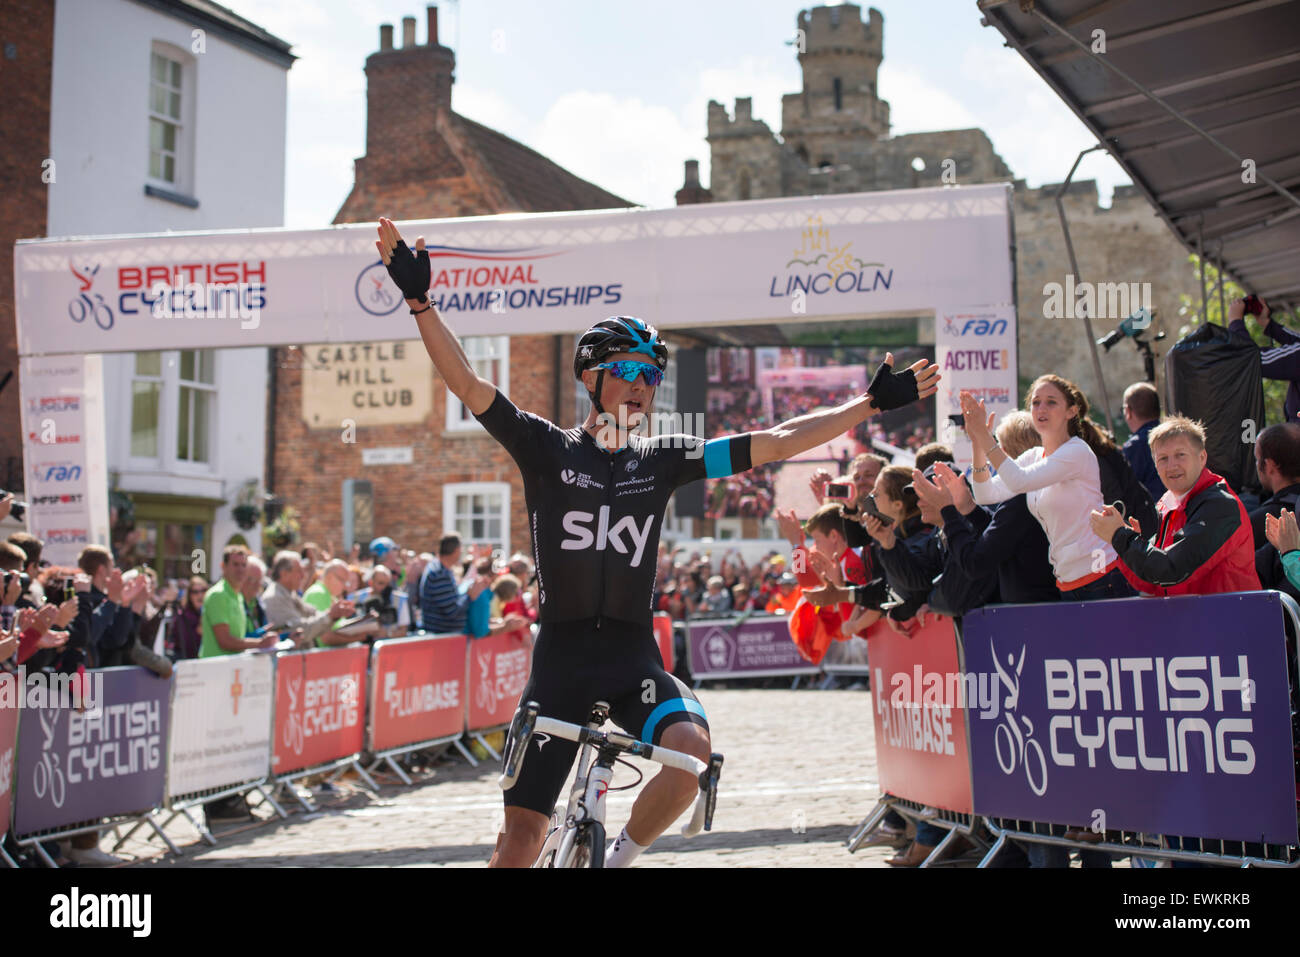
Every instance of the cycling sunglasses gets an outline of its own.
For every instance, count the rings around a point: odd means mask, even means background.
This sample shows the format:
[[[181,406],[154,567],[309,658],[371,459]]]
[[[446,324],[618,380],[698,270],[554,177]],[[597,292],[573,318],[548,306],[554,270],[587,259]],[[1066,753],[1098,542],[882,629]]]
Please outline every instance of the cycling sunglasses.
[[[635,382],[639,374],[643,375],[648,386],[653,387],[659,385],[663,378],[663,371],[655,365],[631,360],[620,360],[598,364],[592,367],[597,370],[605,370],[609,371],[618,378],[631,383]]]

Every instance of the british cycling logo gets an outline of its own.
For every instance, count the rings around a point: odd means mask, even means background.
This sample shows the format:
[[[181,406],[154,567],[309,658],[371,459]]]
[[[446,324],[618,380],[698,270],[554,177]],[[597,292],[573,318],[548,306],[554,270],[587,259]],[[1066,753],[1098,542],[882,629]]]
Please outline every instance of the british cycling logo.
[[[549,734],[542,732],[535,732],[534,737],[537,742],[539,752],[541,751],[545,743],[552,739]]]
[[[831,293],[868,293],[891,288],[894,270],[881,262],[866,262],[851,252],[852,241],[835,246],[820,215],[809,216],[800,236],[800,242],[785,265],[785,275],[771,275],[768,296],[787,298],[797,293],[820,295]]]
[[[100,268],[100,263],[83,266],[80,272],[73,263],[69,261],[69,267],[79,284],[79,295],[70,301],[67,312],[74,323],[84,323],[88,317],[92,317],[95,324],[105,331],[111,329],[114,323],[114,313],[98,292],[91,299],[91,290],[96,276]]]
[[[979,336],[995,335],[1005,332],[1008,326],[1007,320],[999,318],[990,318],[984,315],[966,314],[944,314],[944,331],[947,335],[955,337],[970,335]]]
[[[427,247],[431,265],[430,288],[442,312],[467,311],[488,311],[500,313],[507,309],[585,306],[600,303],[611,305],[622,300],[622,282],[593,282],[570,285],[547,285],[537,272],[543,261],[567,254],[567,250],[545,251],[546,247],[484,248],[432,245]],[[376,316],[390,315],[402,305],[402,300],[390,282],[381,261],[370,262],[358,275],[354,287],[357,304],[365,311]]]
[[[1018,660],[1010,651],[1006,657],[1007,670],[1003,669],[995,648],[990,638],[990,653],[994,666],[1007,694],[1003,701],[1002,720],[994,730],[994,749],[999,767],[1005,775],[1012,775],[1023,761],[1027,783],[1034,794],[1041,797],[1048,790],[1047,765],[1042,747],[1033,737],[1035,728],[1029,718],[1015,713],[1019,705],[1020,683],[1027,648],[1022,644]]]

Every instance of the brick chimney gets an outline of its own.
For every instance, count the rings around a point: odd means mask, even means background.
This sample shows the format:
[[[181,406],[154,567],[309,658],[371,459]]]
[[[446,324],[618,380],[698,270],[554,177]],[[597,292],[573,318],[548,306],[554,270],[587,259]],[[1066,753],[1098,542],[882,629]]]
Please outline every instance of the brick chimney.
[[[699,161],[692,159],[685,161],[685,179],[683,187],[676,192],[675,197],[677,205],[687,205],[711,202],[712,196],[711,191],[702,187],[699,178]]]
[[[366,155],[367,165],[389,166],[386,156],[399,160],[435,138],[435,121],[438,113],[450,110],[454,65],[454,52],[437,43],[437,8],[431,4],[427,9],[428,36],[425,45],[416,44],[416,17],[404,17],[402,23],[402,46],[394,49],[392,24],[380,26],[380,49],[367,58],[365,68],[367,80],[367,126]],[[397,173],[396,169],[371,169],[374,174]]]

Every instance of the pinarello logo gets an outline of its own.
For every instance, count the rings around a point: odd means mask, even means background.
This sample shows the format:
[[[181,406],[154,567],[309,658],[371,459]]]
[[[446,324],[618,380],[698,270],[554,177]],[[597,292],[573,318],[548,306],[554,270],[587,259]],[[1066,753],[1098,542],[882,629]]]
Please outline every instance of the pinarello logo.
[[[561,479],[567,484],[572,485],[576,480],[576,475],[574,471],[565,468],[560,474]]]

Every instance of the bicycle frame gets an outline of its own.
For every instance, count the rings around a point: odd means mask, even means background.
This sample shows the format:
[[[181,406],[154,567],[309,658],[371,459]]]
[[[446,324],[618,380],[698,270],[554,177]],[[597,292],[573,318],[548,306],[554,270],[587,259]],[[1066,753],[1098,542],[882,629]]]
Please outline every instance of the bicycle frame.
[[[570,866],[579,827],[589,820],[594,820],[603,826],[605,821],[605,796],[612,778],[612,767],[593,766],[593,743],[589,740],[582,744],[579,756],[577,773],[567,803],[564,819],[553,824],[535,866],[543,866],[549,849],[557,849],[551,867],[565,868]],[[598,701],[586,726],[589,730],[598,731],[608,717],[608,703]]]
[[[577,771],[562,821],[552,815],[552,825],[534,866],[572,867],[579,833],[588,828],[603,840],[606,796],[619,753],[638,755],[663,765],[698,775],[700,791],[692,817],[681,831],[687,837],[711,828],[718,779],[723,759],[721,754],[714,753],[707,764],[692,756],[643,742],[620,732],[600,732],[608,716],[608,704],[596,702],[585,727],[540,717],[538,703],[530,701],[520,707],[513,722],[499,785],[505,790],[513,786],[535,732],[539,731],[575,741],[581,745]],[[603,854],[603,849],[594,849],[593,853]]]

